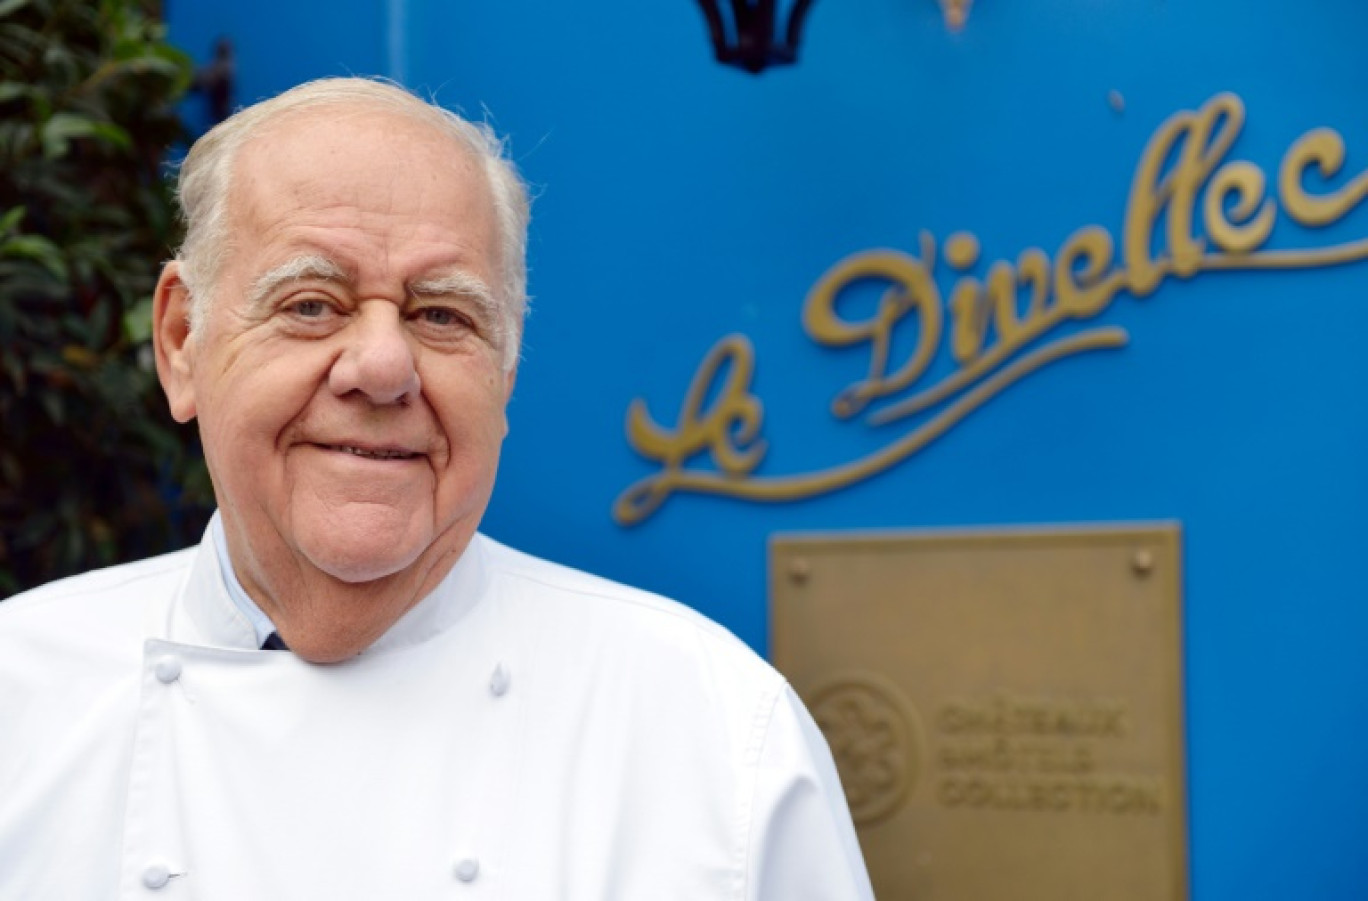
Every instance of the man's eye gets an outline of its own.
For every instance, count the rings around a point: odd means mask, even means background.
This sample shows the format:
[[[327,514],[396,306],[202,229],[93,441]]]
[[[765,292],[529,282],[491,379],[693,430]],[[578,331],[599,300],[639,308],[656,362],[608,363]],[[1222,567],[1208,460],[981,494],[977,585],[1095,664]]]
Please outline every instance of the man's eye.
[[[425,324],[437,326],[451,326],[467,324],[464,317],[451,309],[440,307],[426,307],[420,311],[419,316]]]
[[[290,311],[301,318],[318,318],[324,315],[327,310],[327,306],[322,300],[303,300],[293,303],[290,307]]]

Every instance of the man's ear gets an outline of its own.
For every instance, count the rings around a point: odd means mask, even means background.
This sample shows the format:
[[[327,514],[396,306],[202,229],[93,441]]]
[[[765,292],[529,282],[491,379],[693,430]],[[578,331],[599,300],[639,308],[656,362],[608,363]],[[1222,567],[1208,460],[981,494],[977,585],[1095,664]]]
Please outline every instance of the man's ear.
[[[153,309],[153,337],[157,372],[173,416],[179,422],[189,422],[196,414],[193,380],[193,353],[196,339],[190,333],[189,313],[191,300],[189,290],[179,275],[180,263],[173,261],[164,266],[155,289]]]

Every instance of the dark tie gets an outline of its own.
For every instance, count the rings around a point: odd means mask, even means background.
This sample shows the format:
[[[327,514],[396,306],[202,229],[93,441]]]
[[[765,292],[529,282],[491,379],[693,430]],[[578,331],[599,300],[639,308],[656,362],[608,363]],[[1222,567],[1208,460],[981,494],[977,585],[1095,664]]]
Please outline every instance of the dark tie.
[[[278,632],[272,632],[265,640],[261,647],[264,650],[289,650],[288,647],[280,637]]]

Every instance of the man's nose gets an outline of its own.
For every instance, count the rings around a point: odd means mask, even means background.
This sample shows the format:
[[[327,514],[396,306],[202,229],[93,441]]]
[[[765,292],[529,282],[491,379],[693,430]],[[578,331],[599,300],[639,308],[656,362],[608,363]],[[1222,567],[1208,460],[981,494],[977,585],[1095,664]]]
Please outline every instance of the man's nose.
[[[353,392],[363,393],[372,403],[387,404],[410,400],[417,396],[421,387],[412,345],[400,310],[392,302],[375,300],[362,303],[353,322],[348,325],[343,336],[345,347],[333,365],[329,377],[329,386],[336,395],[345,396]]]

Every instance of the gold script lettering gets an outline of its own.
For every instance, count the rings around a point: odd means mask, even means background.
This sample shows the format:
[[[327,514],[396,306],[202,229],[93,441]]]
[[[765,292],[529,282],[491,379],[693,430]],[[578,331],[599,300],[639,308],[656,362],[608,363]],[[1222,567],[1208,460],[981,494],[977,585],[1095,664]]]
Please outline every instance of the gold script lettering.
[[[812,289],[803,308],[802,320],[805,330],[816,343],[836,348],[864,342],[870,345],[869,377],[840,393],[831,407],[834,415],[845,419],[863,410],[872,399],[910,385],[923,374],[939,345],[942,322],[941,298],[927,267],[920,261],[896,250],[877,250],[856,254],[843,260],[822,276]],[[861,280],[883,280],[892,283],[883,294],[873,317],[861,322],[845,321],[836,313],[836,302],[843,289]],[[898,322],[915,310],[919,331],[915,352],[895,373],[888,373],[891,335]],[[934,242],[923,234],[923,257],[934,257]]]
[[[1246,120],[1244,104],[1228,92],[1214,97],[1196,111],[1179,111],[1158,127],[1137,163],[1125,211],[1119,255],[1111,233],[1097,224],[1080,228],[1063,242],[1053,260],[1040,248],[1027,248],[1014,262],[992,261],[983,281],[971,274],[981,253],[979,238],[966,231],[949,236],[939,256],[956,277],[945,303],[934,278],[938,255],[934,237],[923,232],[918,256],[891,249],[862,251],[839,261],[817,280],[802,306],[802,325],[815,344],[833,348],[866,347],[867,375],[837,392],[830,409],[841,420],[862,414],[871,427],[921,415],[909,432],[865,457],[814,472],[771,476],[754,475],[766,447],[759,437],[762,404],[750,391],[755,356],[749,341],[737,334],[720,340],[700,365],[673,431],[655,424],[639,398],[628,409],[627,439],[639,454],[660,464],[660,470],[629,487],[616,501],[613,515],[623,526],[641,522],[673,492],[713,494],[754,501],[791,501],[838,490],[889,469],[913,455],[1016,382],[1058,360],[1089,351],[1121,348],[1129,338],[1118,326],[1091,326],[1059,336],[1059,327],[1100,317],[1123,292],[1139,299],[1153,294],[1168,278],[1187,279],[1208,271],[1318,268],[1368,259],[1368,239],[1312,249],[1265,249],[1281,208],[1302,227],[1321,227],[1339,221],[1368,197],[1368,171],[1326,194],[1307,193],[1304,175],[1313,165],[1322,181],[1337,177],[1346,157],[1343,139],[1328,127],[1311,130],[1293,142],[1280,164],[1277,199],[1268,196],[1265,172],[1248,160],[1225,161]],[[872,316],[862,319],[845,318],[837,307],[859,283],[885,284]],[[944,349],[956,368],[933,384],[923,385],[931,364]],[[916,336],[906,360],[893,360],[896,330]],[[712,469],[687,468],[686,463],[705,451],[712,459]],[[707,410],[703,406],[725,364],[730,371]],[[1022,311],[1019,288],[1030,292]]]
[[[1342,138],[1331,129],[1321,128],[1309,132],[1292,145],[1285,157],[1280,170],[1279,189],[1289,215],[1300,224],[1311,227],[1327,225],[1341,218],[1368,195],[1368,171],[1361,173],[1340,191],[1324,196],[1315,196],[1305,193],[1302,183],[1305,170],[1315,163],[1321,179],[1330,178],[1337,174],[1344,162],[1345,150]]]
[[[661,470],[633,486],[619,498],[613,514],[620,521],[636,521],[652,513],[673,491],[687,488],[689,481],[683,467],[684,461],[707,449],[726,479],[740,479],[754,470],[766,451],[765,441],[757,440],[764,415],[760,400],[749,392],[754,370],[754,351],[749,341],[739,334],[723,338],[706,356],[689,387],[674,431],[666,430],[654,422],[641,399],[633,401],[627,413],[627,439],[640,454],[661,464]],[[711,406],[705,410],[704,404],[725,366],[730,368]]]

